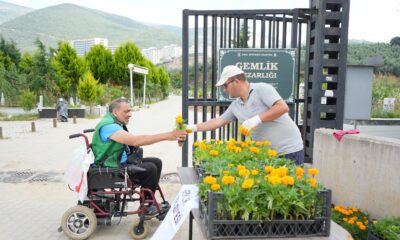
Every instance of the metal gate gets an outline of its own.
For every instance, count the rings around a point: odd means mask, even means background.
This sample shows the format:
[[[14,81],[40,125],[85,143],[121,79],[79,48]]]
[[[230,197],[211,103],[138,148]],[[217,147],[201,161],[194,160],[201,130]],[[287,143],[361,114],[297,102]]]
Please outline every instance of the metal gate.
[[[312,162],[313,133],[316,128],[325,127],[342,129],[343,119],[344,87],[345,82],[349,4],[349,0],[311,0],[309,9],[255,10],[183,10],[183,32],[182,83],[182,116],[191,123],[203,122],[220,115],[226,110],[230,102],[217,101],[215,85],[217,81],[218,73],[222,70],[217,68],[217,53],[219,48],[292,48],[297,49],[297,56],[295,98],[294,104],[289,105],[291,116],[302,131],[305,148],[306,162]],[[234,122],[222,128],[213,131],[194,134],[194,140],[211,138],[216,139],[238,138],[238,123]],[[188,148],[187,144],[183,146],[182,157],[182,166],[188,166]],[[300,94],[300,82],[304,82],[304,96]],[[329,92],[329,96],[324,95]]]

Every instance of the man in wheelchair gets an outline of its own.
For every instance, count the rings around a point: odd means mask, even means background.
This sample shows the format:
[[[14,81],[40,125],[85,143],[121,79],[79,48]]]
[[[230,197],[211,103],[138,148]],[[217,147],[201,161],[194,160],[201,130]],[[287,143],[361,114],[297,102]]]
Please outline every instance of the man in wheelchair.
[[[132,115],[132,111],[127,100],[122,97],[111,102],[109,106],[109,111],[96,126],[92,141],[92,148],[95,158],[95,165],[98,167],[105,167],[118,168],[131,165],[134,165],[146,171],[128,170],[128,173],[131,179],[135,184],[139,184],[143,188],[150,189],[152,193],[145,191],[145,199],[152,199],[151,194],[156,191],[162,170],[162,160],[153,157],[143,158],[141,146],[148,145],[167,140],[172,141],[185,140],[187,133],[181,130],[176,130],[168,132],[150,135],[134,135],[128,132],[126,125],[127,125]],[[158,210],[150,203],[146,206],[147,210],[147,215],[156,215]]]

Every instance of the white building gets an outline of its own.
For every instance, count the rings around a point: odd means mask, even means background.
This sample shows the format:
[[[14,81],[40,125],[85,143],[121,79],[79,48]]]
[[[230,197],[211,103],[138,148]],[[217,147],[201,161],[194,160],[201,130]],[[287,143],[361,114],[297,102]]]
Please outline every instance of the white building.
[[[152,48],[149,48],[141,50],[142,53],[144,57],[148,59],[154,64],[156,64],[160,63],[161,57],[161,51],[154,47],[150,47]]]
[[[108,39],[102,38],[92,38],[90,39],[70,40],[72,47],[73,47],[76,49],[78,56],[82,56],[86,54],[90,49],[93,45],[100,44],[106,47],[107,49],[108,45]]]

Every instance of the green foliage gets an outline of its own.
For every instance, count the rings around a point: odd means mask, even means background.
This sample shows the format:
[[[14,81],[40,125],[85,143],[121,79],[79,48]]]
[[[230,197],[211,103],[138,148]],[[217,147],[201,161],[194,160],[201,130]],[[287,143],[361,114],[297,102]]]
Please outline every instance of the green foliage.
[[[79,83],[77,89],[77,94],[79,98],[85,102],[90,105],[91,109],[93,105],[97,101],[102,94],[104,90],[102,85],[96,80],[94,78],[91,72],[89,71],[85,73],[84,73],[82,77],[80,78]]]
[[[161,88],[162,93],[164,98],[168,96],[169,94],[169,90],[170,80],[168,75],[166,71],[163,67],[159,66],[158,68],[157,66],[157,71],[159,76],[159,80]]]
[[[380,239],[385,240],[396,240],[400,239],[400,217],[394,217],[392,218],[388,218],[376,221],[371,225],[371,231],[374,235]]]
[[[36,97],[34,93],[28,90],[24,90],[23,92],[22,90],[22,94],[20,97],[20,105],[23,109],[28,111],[32,109],[36,106]]]
[[[19,62],[21,59],[21,54],[14,41],[8,42],[2,37],[0,39],[0,51],[1,55],[0,56],[0,60],[4,65],[7,70],[11,65],[18,66]]]
[[[129,86],[130,82],[130,77],[129,73],[128,64],[132,63],[141,66],[145,59],[142,55],[138,47],[132,42],[127,42],[116,49],[114,55],[114,63],[115,69],[113,78],[115,82],[121,85],[125,85]],[[134,88],[140,89],[140,85],[143,80],[143,76],[138,74],[133,74],[132,78],[134,83]]]
[[[389,118],[400,118],[400,79],[393,76],[381,75],[377,75],[374,80],[372,94],[372,117]],[[395,109],[391,112],[384,112],[383,107],[384,98],[396,98]]]
[[[111,51],[103,46],[104,45],[96,45],[92,47],[86,55],[86,60],[95,79],[98,79],[100,83],[105,84],[110,80],[114,71],[114,66],[113,57]]]
[[[78,57],[76,51],[69,43],[65,42],[60,42],[57,49],[55,53],[55,57],[52,58],[52,64],[54,65],[57,72],[60,77],[58,79],[57,84],[60,90],[61,96],[67,99],[71,92],[74,93],[79,79],[83,73],[84,67]]]
[[[113,100],[124,96],[123,89],[122,87],[118,86],[113,86],[109,84],[108,84],[104,86],[104,91],[102,95],[101,93],[100,102],[103,106],[104,105],[108,104]]]
[[[400,45],[400,37],[397,36],[397,37],[392,38],[390,42],[390,45],[393,45],[391,46],[396,45]]]
[[[7,116],[7,115],[0,112],[0,121],[31,121],[36,120],[38,119],[38,115],[37,113],[31,114],[22,114],[10,116]]]

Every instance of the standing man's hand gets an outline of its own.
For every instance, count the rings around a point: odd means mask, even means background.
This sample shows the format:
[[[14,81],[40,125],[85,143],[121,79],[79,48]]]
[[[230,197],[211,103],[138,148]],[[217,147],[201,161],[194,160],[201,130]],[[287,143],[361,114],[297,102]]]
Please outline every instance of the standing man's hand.
[[[197,132],[197,125],[187,125],[186,130],[187,133],[190,133]]]
[[[246,136],[250,134],[250,133],[256,126],[262,122],[259,116],[257,115],[244,121],[240,127],[239,130],[241,134]]]

